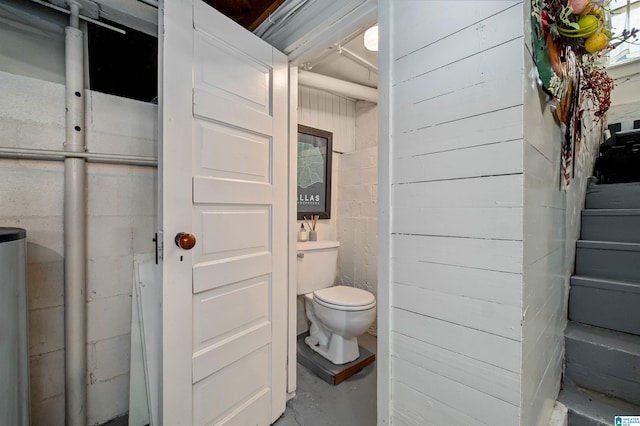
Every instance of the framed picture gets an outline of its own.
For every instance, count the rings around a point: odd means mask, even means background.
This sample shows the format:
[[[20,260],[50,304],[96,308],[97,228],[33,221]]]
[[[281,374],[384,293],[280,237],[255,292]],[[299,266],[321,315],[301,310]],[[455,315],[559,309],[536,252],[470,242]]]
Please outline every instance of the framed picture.
[[[319,215],[320,219],[330,219],[331,195],[332,133],[326,131],[305,126],[298,124],[297,193],[297,217],[299,221],[305,216],[309,218],[314,215]]]

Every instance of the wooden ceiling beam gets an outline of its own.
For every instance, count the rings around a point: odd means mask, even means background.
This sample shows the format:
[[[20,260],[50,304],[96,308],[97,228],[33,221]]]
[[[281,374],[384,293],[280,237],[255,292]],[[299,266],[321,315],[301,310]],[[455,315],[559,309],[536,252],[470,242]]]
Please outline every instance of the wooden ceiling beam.
[[[250,31],[254,31],[254,30],[283,4],[285,0],[267,0],[262,3],[266,3],[266,6],[259,15],[252,14],[252,20],[246,28]]]
[[[260,25],[272,13],[285,1],[283,0],[205,0],[205,2],[250,31],[252,31]]]

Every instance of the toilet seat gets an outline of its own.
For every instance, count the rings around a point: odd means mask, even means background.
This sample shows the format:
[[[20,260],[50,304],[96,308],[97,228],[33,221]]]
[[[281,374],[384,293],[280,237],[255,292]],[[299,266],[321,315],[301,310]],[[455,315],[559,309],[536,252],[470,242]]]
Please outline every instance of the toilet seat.
[[[330,309],[345,311],[360,311],[374,308],[376,305],[375,297],[368,291],[347,286],[335,286],[318,290],[313,292],[315,302]]]

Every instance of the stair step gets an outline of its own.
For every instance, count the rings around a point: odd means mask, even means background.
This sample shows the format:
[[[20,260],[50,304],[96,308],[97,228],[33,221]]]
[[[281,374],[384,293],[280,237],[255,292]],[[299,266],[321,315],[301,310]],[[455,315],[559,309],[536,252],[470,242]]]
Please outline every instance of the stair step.
[[[640,411],[640,406],[634,405],[618,399],[610,397],[594,391],[578,387],[569,383],[565,382],[557,400],[566,406],[569,412],[568,422],[569,426],[610,426],[615,424],[614,421],[615,416],[625,416],[637,415]]]
[[[640,335],[640,283],[611,280],[580,276],[572,276],[569,300],[569,319],[575,321],[622,332]]]
[[[640,244],[636,243],[626,243],[578,240],[576,244],[576,275],[635,282],[640,282]]]
[[[586,240],[619,242],[640,243],[640,209],[593,209],[582,211],[582,222],[581,233],[582,239]]]
[[[634,182],[632,183],[610,184],[590,185],[587,187],[586,200],[586,209],[640,209],[640,182]]]
[[[591,389],[616,398],[635,404],[640,406],[640,336],[618,332],[570,321],[565,331],[565,377],[570,381],[581,387]],[[640,415],[640,411],[634,414]]]

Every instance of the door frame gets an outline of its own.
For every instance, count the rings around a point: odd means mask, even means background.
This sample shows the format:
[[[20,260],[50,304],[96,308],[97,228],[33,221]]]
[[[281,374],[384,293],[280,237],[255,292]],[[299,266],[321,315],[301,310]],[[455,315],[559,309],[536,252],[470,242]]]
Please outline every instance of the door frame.
[[[297,388],[297,263],[296,258],[297,248],[297,147],[298,121],[297,117],[298,95],[298,67],[289,63],[289,78],[288,97],[289,101],[288,128],[288,175],[289,179],[288,196],[288,247],[288,297],[287,304],[288,308],[287,355],[287,387],[288,399],[293,397]]]
[[[158,138],[160,142],[158,152],[159,162],[162,166],[158,174],[158,201],[159,205],[158,224],[162,241],[162,300],[172,300],[173,304],[189,314],[176,317],[174,308],[169,312],[162,306],[162,350],[160,375],[159,410],[159,424],[186,425],[193,423],[191,403],[188,409],[166,413],[163,407],[171,406],[170,402],[183,400],[182,390],[192,386],[192,367],[182,362],[186,357],[191,357],[193,341],[191,335],[180,331],[191,330],[192,293],[183,291],[171,283],[180,282],[183,276],[192,276],[193,252],[180,250],[171,239],[178,232],[192,232],[192,202],[191,177],[165,166],[164,157],[175,159],[172,163],[192,164],[191,149],[185,150],[177,143],[163,143],[167,140],[181,141],[186,140],[191,141],[192,135],[191,111],[192,96],[183,96],[192,92],[190,79],[183,77],[192,75],[192,52],[180,46],[191,46],[191,24],[185,29],[183,23],[192,21],[192,8],[189,1],[165,0],[160,3],[158,26],[159,51]],[[182,189],[170,199],[162,190],[165,180],[170,180]],[[173,214],[174,222],[165,225],[164,211],[175,210],[176,205],[181,207],[181,214]],[[171,67],[166,65],[165,49],[175,50],[182,60],[172,59]],[[165,97],[176,99],[168,108],[161,108]],[[172,17],[170,21],[164,22],[164,13]],[[168,334],[172,336],[170,343],[163,338]],[[179,262],[175,261],[181,255],[185,261]],[[165,34],[172,35],[165,41]],[[168,80],[172,84],[163,84]]]
[[[368,12],[342,16],[332,22],[340,22],[340,30],[329,35],[313,21],[297,22],[288,35],[284,28],[277,33],[278,40],[284,40],[281,46],[274,44],[286,53],[289,49],[290,69],[289,77],[290,85],[289,174],[290,178],[289,207],[290,224],[289,283],[290,293],[289,297],[288,376],[288,390],[290,399],[295,395],[296,385],[296,331],[297,299],[296,276],[297,210],[296,204],[297,190],[297,140],[298,65],[313,58],[344,37],[361,29],[363,25],[370,26],[371,14],[377,15],[378,24],[380,28],[379,51],[378,117],[386,117],[387,121],[378,119],[378,268],[377,313],[378,333],[376,361],[377,369],[377,424],[382,425],[390,425],[391,403],[390,380],[390,294],[389,290],[390,274],[390,171],[390,121],[391,107],[389,103],[391,48],[390,32],[385,30],[390,23],[389,0],[381,0],[371,9],[371,4],[365,0],[361,7]]]
[[[298,65],[327,52],[327,47],[371,24],[372,15],[380,27],[378,64],[379,68],[378,132],[378,268],[377,311],[378,334],[376,360],[377,372],[377,425],[389,425],[391,415],[390,312],[391,295],[389,290],[390,274],[390,228],[391,136],[390,119],[392,111],[390,103],[390,65],[392,60],[390,30],[390,0],[379,0],[373,4],[367,0],[360,2],[359,13],[350,13],[346,10],[339,14],[340,4],[322,5],[333,16],[326,21],[339,22],[339,27],[329,32],[314,20],[291,23],[291,30],[279,29],[273,40],[276,47],[288,54],[290,65],[289,81],[290,119],[289,171],[290,181],[289,203],[290,229],[289,310],[288,386],[289,398],[295,395],[296,385],[297,292],[296,279],[297,205],[297,146],[297,142]],[[386,117],[386,121],[379,118]]]
[[[296,326],[297,316],[297,279],[296,275],[297,211],[296,201],[297,195],[297,151],[298,70],[297,66],[332,44],[327,37],[318,37],[319,27],[316,22],[301,22],[294,26],[299,35],[302,30],[304,43],[289,55],[289,139],[288,156],[289,178],[288,201],[288,271],[287,378],[288,399],[294,397],[297,386]],[[377,352],[378,424],[389,424],[390,414],[390,320],[389,265],[390,199],[389,188],[391,171],[389,167],[390,149],[390,129],[388,121],[378,120],[379,131],[378,164],[379,171],[378,198],[378,327],[379,331]],[[380,4],[374,8],[380,27],[379,87],[380,95],[378,117],[390,117],[391,109],[389,102],[391,47],[389,32],[384,30],[390,22],[389,9],[389,0],[379,0]],[[335,39],[359,30],[363,26],[362,15],[352,14],[340,20],[341,31],[333,34]],[[164,128],[162,110],[158,111],[158,139],[181,136],[169,126]],[[164,205],[175,200],[166,200],[161,193],[163,176],[158,173],[158,225],[162,224]],[[158,237],[163,243],[161,249],[165,255],[176,249],[170,242],[168,236],[163,237],[161,232]],[[163,82],[164,58],[160,48],[159,53],[159,81]],[[176,0],[162,2],[160,7],[180,9]],[[158,39],[162,41],[164,32],[163,23],[159,22]],[[163,297],[174,297],[170,289],[165,289],[163,284]],[[165,347],[163,342],[162,353],[162,363],[171,362],[165,355]],[[179,156],[184,153],[175,149],[165,154]],[[161,407],[166,389],[157,396]],[[159,148],[158,156],[160,163],[165,153]],[[191,347],[191,336],[186,336],[187,346]],[[188,224],[176,224],[177,228],[190,225],[190,212]],[[159,99],[163,99],[163,88],[159,87]],[[162,273],[162,282],[172,279]],[[173,23],[176,27],[168,29],[179,31],[179,25]],[[190,377],[190,371],[185,371],[186,377]],[[190,261],[185,261],[184,265],[191,265]],[[163,317],[163,328],[167,321]],[[181,90],[174,86],[171,90]]]

